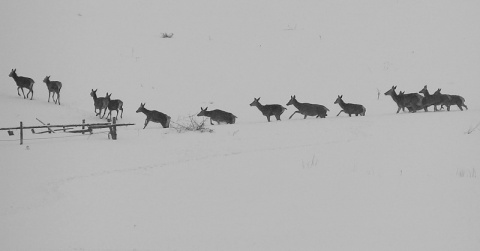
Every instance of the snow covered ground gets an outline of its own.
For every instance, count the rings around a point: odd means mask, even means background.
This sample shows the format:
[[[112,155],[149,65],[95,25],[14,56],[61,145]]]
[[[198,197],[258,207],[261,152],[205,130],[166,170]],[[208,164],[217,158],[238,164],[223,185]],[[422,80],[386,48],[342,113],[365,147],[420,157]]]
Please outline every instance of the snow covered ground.
[[[110,92],[125,103],[124,117],[118,122],[137,125],[118,129],[118,141],[108,140],[106,133],[81,136],[60,132],[50,135],[25,132],[26,142],[20,146],[17,137],[0,130],[0,250],[480,250],[480,183],[478,178],[480,131],[480,102],[476,97],[480,89],[480,21],[477,2],[409,1],[185,1],[6,1],[0,10],[1,53],[0,66],[0,128],[24,125],[40,125],[36,118],[52,124],[106,121],[94,116],[90,90],[98,88],[99,94]],[[226,110],[238,116],[237,124],[208,126],[214,133],[180,132],[152,123],[143,131],[144,114],[134,113],[142,101],[148,108],[166,112],[175,123],[199,112],[201,107]],[[393,85],[406,92],[418,92],[426,83],[431,93],[439,87],[444,92],[465,96],[468,112],[452,106],[452,111],[405,113],[395,114],[396,104],[384,93]],[[254,97],[262,97],[261,102],[286,105],[291,95],[296,95],[299,102],[321,103],[330,109],[327,119],[302,118],[299,114],[288,120],[295,108],[289,105],[281,120],[268,123],[257,108],[249,106]],[[14,67],[18,74],[35,79],[33,101],[17,97],[15,82],[7,75]],[[346,102],[361,103],[368,109],[365,117],[334,116],[341,110],[333,101],[342,93]],[[46,75],[63,82],[61,107],[47,102],[48,92],[42,80]],[[162,38],[162,33],[175,33],[171,39]]]

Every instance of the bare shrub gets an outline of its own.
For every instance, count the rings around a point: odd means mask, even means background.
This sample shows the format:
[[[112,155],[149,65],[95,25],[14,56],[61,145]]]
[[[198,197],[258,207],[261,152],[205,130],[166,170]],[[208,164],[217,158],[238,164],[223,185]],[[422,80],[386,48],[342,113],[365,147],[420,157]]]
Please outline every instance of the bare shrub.
[[[192,115],[192,116],[187,117],[178,119],[176,122],[172,122],[172,128],[176,129],[178,133],[182,133],[190,131],[195,132],[199,132],[203,133],[206,132],[211,133],[214,131],[211,129],[206,127],[206,123],[204,123],[208,120],[204,117],[201,121],[197,120],[197,117]]]

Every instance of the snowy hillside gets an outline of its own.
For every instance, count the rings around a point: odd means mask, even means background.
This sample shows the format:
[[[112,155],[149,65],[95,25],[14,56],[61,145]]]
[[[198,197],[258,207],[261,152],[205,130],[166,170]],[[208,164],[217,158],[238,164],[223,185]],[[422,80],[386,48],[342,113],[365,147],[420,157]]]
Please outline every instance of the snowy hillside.
[[[118,122],[136,125],[118,129],[118,141],[108,140],[106,131],[85,136],[60,132],[50,135],[25,132],[25,143],[19,146],[18,131],[13,137],[0,130],[0,222],[0,250],[480,250],[479,154],[480,132],[480,102],[476,97],[480,89],[480,32],[479,3],[435,1],[185,1],[52,1],[42,2],[6,1],[1,9],[0,112],[0,128],[19,126],[20,120],[27,126],[40,125],[37,119],[53,124],[106,121],[95,116],[90,91],[95,88],[102,97],[107,91],[125,102],[124,116]],[[382,94],[393,85],[406,92],[418,92],[427,84],[431,93],[441,87],[443,93],[463,95],[469,110],[461,112],[457,107],[438,112],[396,113],[397,107],[390,97]],[[145,115],[135,112],[141,103],[170,115],[174,123],[181,123],[204,107],[229,111],[238,117],[235,125],[208,125],[213,133],[179,132],[151,123],[143,130]],[[296,109],[286,104],[292,94],[300,101],[325,105],[330,111],[326,119],[289,117]],[[280,120],[269,123],[256,107],[248,106],[256,97],[266,104],[280,104],[288,108]],[[15,67],[19,75],[34,79],[34,98],[29,101],[17,96],[15,81],[7,75]],[[334,102],[338,95],[343,95],[345,101],[364,105],[368,111],[365,117],[336,116],[341,109]],[[43,77],[48,76],[63,83],[60,106],[47,102],[48,92]],[[174,33],[173,38],[162,38],[162,33]]]

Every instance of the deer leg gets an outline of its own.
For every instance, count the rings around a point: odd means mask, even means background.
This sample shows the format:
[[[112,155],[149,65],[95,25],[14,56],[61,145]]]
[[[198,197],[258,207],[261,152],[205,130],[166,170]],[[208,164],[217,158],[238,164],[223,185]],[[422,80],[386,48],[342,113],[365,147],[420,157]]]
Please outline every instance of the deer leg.
[[[119,109],[122,111],[121,114],[121,118],[123,118],[123,107]],[[118,117],[118,114],[117,115]]]
[[[147,118],[145,121],[144,128],[142,129],[145,129],[149,121]]]
[[[298,113],[298,111],[296,111],[288,118],[291,119],[292,118],[294,114]]]
[[[30,90],[27,94],[27,99],[30,93],[32,94],[30,100],[34,99],[33,98],[33,89],[28,89]],[[23,92],[23,89],[22,90]]]
[[[267,117],[267,121],[270,122],[270,116],[265,116]]]
[[[24,92],[23,88],[19,87],[18,86],[17,90],[21,88],[23,96],[24,96],[24,100],[26,98]],[[20,94],[19,95],[20,97]]]
[[[19,92],[20,88],[21,87],[17,87],[17,90],[18,96],[21,96]],[[23,92],[23,89],[22,90]]]
[[[275,115],[277,121],[278,121],[282,120],[280,119],[280,115]]]
[[[210,124],[213,125],[214,125],[211,118],[210,119]]]
[[[308,118],[307,117],[307,115],[304,115],[304,119]]]
[[[102,117],[100,118],[104,118],[104,117],[106,113],[107,108],[104,108],[104,112]]]
[[[344,112],[344,110],[342,110],[336,115],[339,116],[341,112]],[[398,114],[398,111],[397,112]]]
[[[57,99],[59,106],[60,104],[60,94],[58,91],[57,95]]]

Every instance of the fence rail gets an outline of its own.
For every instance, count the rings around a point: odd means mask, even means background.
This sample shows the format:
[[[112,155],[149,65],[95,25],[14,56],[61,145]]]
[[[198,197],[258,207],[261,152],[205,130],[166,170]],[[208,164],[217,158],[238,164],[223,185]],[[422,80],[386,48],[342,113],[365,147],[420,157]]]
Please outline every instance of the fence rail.
[[[116,124],[116,118],[113,118],[112,123],[85,123],[84,119],[81,124],[76,124],[54,125],[50,125],[48,124],[40,126],[24,126],[22,121],[19,127],[14,127],[0,128],[0,131],[4,130],[8,131],[10,136],[14,135],[13,134],[12,130],[20,130],[20,145],[22,145],[24,140],[24,129],[32,129],[32,133],[35,133],[33,129],[40,129],[45,128],[49,130],[42,132],[38,133],[54,133],[57,131],[62,131],[72,133],[80,133],[84,134],[86,132],[92,133],[93,129],[109,128],[110,132],[109,133],[109,138],[112,137],[112,141],[117,139],[117,132],[116,127],[123,126],[136,125],[132,123],[126,123]],[[64,128],[60,129],[53,130],[50,128]],[[76,129],[77,127],[81,127],[81,129]],[[70,130],[75,129],[77,130]]]

